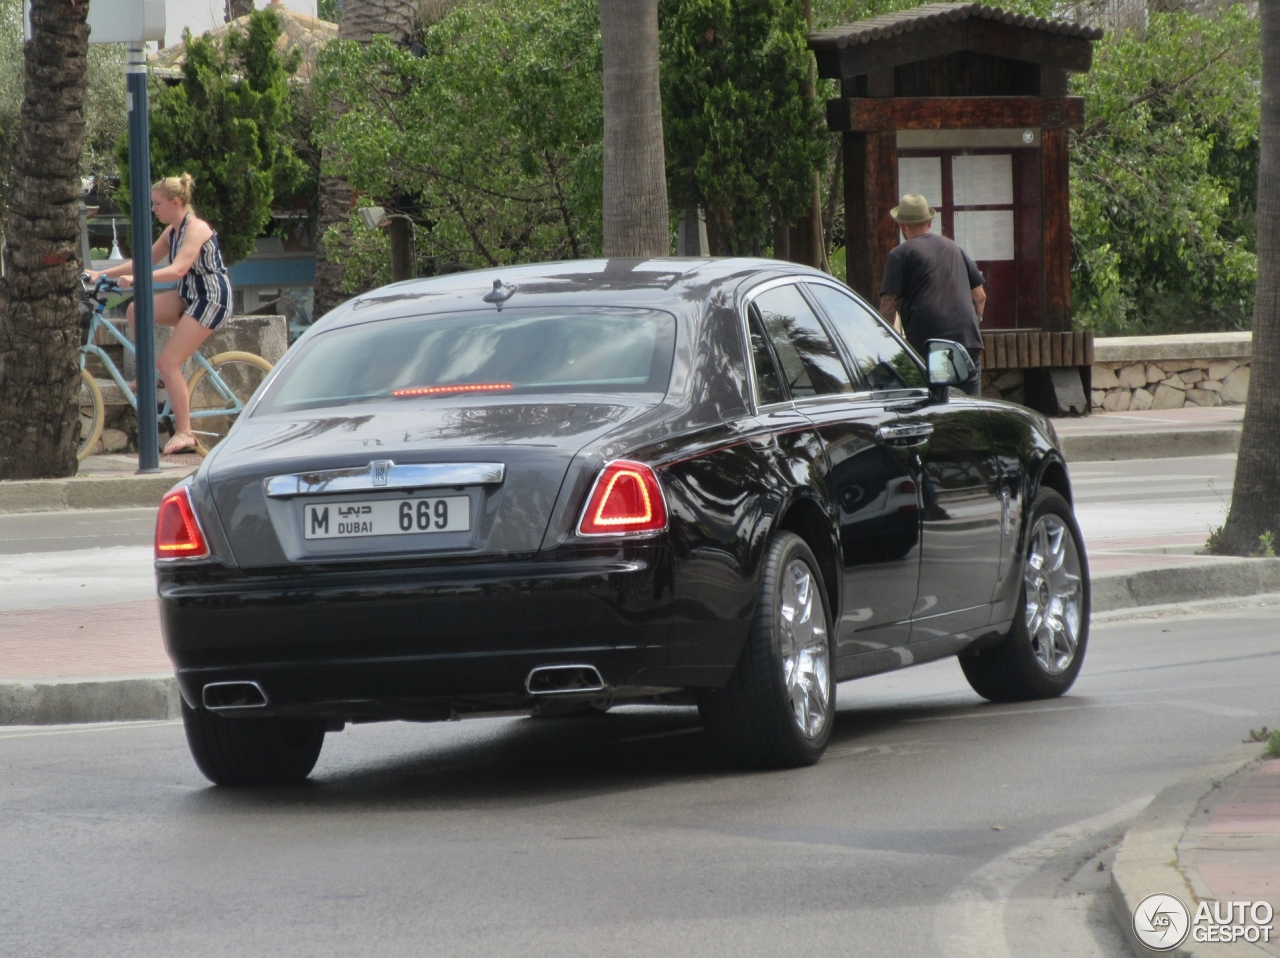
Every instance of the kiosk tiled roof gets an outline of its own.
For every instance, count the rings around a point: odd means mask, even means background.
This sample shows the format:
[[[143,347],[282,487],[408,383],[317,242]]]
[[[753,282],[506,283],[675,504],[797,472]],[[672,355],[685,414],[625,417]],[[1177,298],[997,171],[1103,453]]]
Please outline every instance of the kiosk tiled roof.
[[[314,72],[317,56],[326,44],[337,37],[338,29],[337,24],[290,10],[273,1],[268,7],[278,18],[282,30],[276,46],[282,55],[294,49],[300,50],[301,56],[296,78],[308,81]],[[156,74],[162,76],[178,76],[186,57],[186,45],[180,42],[166,47],[150,57],[149,62]],[[247,31],[249,16],[242,16],[228,23],[217,25],[205,33],[206,37],[221,38],[234,28]]]
[[[978,3],[935,3],[813,32],[809,37],[810,48],[831,47],[842,48],[972,18],[990,20],[1037,30],[1052,34],[1095,40],[1101,39],[1105,32],[1101,28],[1065,21],[1029,16]]]

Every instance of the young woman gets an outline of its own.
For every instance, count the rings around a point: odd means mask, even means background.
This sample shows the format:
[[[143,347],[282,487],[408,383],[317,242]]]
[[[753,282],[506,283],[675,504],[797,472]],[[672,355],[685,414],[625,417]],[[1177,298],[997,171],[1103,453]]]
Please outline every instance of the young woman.
[[[177,288],[154,295],[154,322],[176,328],[157,360],[156,365],[168,393],[174,415],[176,432],[162,451],[168,455],[195,450],[197,441],[191,427],[190,398],[181,367],[232,311],[232,291],[215,232],[208,223],[198,218],[192,205],[194,178],[185,173],[178,177],[166,177],[153,185],[150,205],[155,218],[167,226],[151,249],[153,265],[168,257],[169,265],[153,271],[153,283],[178,282]],[[133,285],[133,267],[131,261],[101,272],[88,271],[92,281],[104,276],[117,279],[122,289]],[[132,335],[134,327],[134,308],[131,304],[127,314]]]

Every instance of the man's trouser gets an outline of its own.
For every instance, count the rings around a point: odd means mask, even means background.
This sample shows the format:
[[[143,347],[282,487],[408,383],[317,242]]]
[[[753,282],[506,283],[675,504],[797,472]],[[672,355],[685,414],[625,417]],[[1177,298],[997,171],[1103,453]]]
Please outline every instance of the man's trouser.
[[[966,394],[973,397],[981,397],[982,359],[984,350],[981,348],[973,349],[965,347],[975,367],[975,372],[973,377],[958,387]]]

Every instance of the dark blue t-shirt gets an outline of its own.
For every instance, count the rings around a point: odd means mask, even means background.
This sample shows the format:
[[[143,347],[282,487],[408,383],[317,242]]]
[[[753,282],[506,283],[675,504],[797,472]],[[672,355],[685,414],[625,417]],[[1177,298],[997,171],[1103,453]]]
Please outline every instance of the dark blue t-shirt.
[[[971,290],[984,284],[984,279],[969,255],[955,242],[939,234],[927,233],[902,243],[892,250],[886,260],[881,295],[893,295],[899,299],[899,313],[908,342],[923,355],[927,339],[955,340],[970,350],[982,349],[978,317],[973,304]]]

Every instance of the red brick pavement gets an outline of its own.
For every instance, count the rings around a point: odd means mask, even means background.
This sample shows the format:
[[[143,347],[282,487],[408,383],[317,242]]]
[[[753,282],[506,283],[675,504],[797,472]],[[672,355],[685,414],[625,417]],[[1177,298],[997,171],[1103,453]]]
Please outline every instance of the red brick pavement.
[[[56,609],[8,611],[0,614],[0,679],[71,678],[168,673],[173,669],[163,648],[155,599],[130,602]]]
[[[1266,762],[1239,782],[1233,793],[1226,796],[1213,808],[1206,827],[1196,844],[1194,869],[1218,901],[1269,901],[1280,920],[1280,758]],[[1274,939],[1264,951],[1280,955],[1280,945]]]

